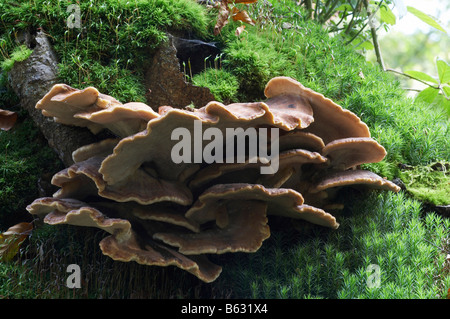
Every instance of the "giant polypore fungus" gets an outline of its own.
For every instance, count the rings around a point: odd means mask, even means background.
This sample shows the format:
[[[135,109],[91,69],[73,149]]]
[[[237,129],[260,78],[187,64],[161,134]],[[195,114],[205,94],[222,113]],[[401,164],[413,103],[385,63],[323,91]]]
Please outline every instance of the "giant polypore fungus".
[[[278,77],[270,80],[265,89],[266,101],[225,105],[214,101],[201,108],[192,110],[161,106],[157,113],[143,103],[122,103],[91,88],[78,90],[59,83],[35,105],[45,114],[64,124],[87,127],[95,133],[105,129],[117,136],[77,149],[73,154],[74,164],[53,176],[52,183],[60,188],[53,196],[37,199],[27,207],[30,213],[41,217],[48,224],[69,224],[101,228],[111,234],[100,242],[101,251],[115,260],[134,261],[142,264],[163,266],[174,265],[191,273],[207,283],[219,277],[222,268],[208,260],[208,254],[219,254],[232,252],[256,252],[270,235],[269,216],[273,215],[295,221],[301,221],[334,229],[340,225],[328,209],[343,208],[337,195],[340,188],[360,186],[397,192],[401,189],[393,183],[371,172],[359,169],[361,164],[381,161],[386,154],[385,149],[370,137],[369,128],[356,115],[318,93],[306,88],[292,78]],[[259,134],[257,142],[251,141],[250,129],[258,129],[267,134],[264,140]],[[191,137],[180,147],[180,138]],[[231,129],[241,134],[227,136]],[[204,140],[212,141],[203,148]],[[232,144],[239,139],[243,144]],[[271,148],[270,157],[266,149]],[[270,166],[272,170],[262,171]]]

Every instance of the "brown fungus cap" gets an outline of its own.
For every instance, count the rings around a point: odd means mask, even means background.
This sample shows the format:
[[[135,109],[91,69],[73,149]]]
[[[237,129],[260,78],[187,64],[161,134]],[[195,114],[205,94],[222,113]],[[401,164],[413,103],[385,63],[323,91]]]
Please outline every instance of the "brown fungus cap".
[[[243,163],[213,163],[198,171],[193,177],[189,184],[190,189],[197,189],[207,185],[212,186],[211,183],[219,184],[236,183],[241,183],[260,184],[266,187],[280,187],[292,174],[297,173],[295,178],[298,178],[301,173],[301,166],[308,163],[321,164],[326,163],[329,159],[316,152],[312,152],[301,149],[290,149],[279,154],[278,159],[279,163],[278,171],[273,174],[260,174],[260,167],[270,165],[270,163],[264,164],[258,157],[249,159]]]
[[[293,149],[304,149],[310,151],[321,152],[325,145],[322,139],[318,136],[312,133],[309,133],[297,130],[292,131],[284,133],[283,131],[279,138],[279,150],[280,152]]]
[[[154,111],[151,107],[143,103],[137,102],[131,102],[124,104],[111,104],[108,108],[99,110],[94,112],[80,112],[74,115],[74,118],[87,120],[87,121],[98,124],[105,127],[113,133],[120,137],[125,137],[141,131],[145,129],[148,121],[155,118],[159,117],[159,114]]]
[[[309,191],[313,193],[319,192],[330,188],[346,186],[352,186],[359,185],[366,186],[370,188],[388,190],[395,192],[400,191],[400,187],[388,180],[381,177],[374,173],[370,171],[355,169],[357,170],[338,171],[330,173],[322,177]]]
[[[322,149],[322,154],[330,159],[330,166],[334,168],[345,170],[352,167],[366,163],[373,163],[380,162],[386,155],[386,149],[371,138],[363,137],[351,138],[340,139],[330,142]]]
[[[265,188],[264,186],[256,184],[238,183],[231,183],[229,184],[218,184],[211,187],[206,190],[199,196],[197,200],[186,213],[187,218],[195,221],[200,224],[215,220],[216,220],[216,209],[219,204],[226,201],[245,200],[250,200],[271,201],[287,207],[295,206],[303,204],[303,198],[301,194],[291,189],[273,188]]]
[[[119,240],[126,240],[130,238],[131,234],[131,224],[126,219],[109,218],[93,207],[86,203],[71,199],[60,199],[47,197],[35,200],[33,203],[27,206],[27,210],[33,215],[44,216],[44,222],[51,225],[62,224],[67,224],[79,226],[94,227],[99,228],[111,234],[114,234]]]
[[[172,182],[163,180],[152,176],[142,169],[137,170],[125,180],[118,184],[112,185],[107,185],[98,171],[104,158],[100,157],[92,157],[87,160],[76,163],[54,175],[52,179],[52,184],[62,188],[53,196],[59,198],[81,198],[91,195],[97,195],[120,202],[134,201],[143,205],[148,205],[156,202],[169,201],[184,205],[188,205],[192,203],[192,195],[189,189],[184,185],[178,182]]]
[[[100,247],[104,255],[108,256],[114,260],[125,262],[134,261],[142,265],[157,266],[175,266],[188,272],[194,275],[203,281],[208,283],[213,281],[218,278],[222,270],[220,266],[216,265],[209,261],[207,257],[203,255],[188,257],[176,251],[156,242],[149,242],[142,248],[138,241],[134,238],[124,242],[120,242],[113,236],[109,236],[100,241]]]
[[[219,254],[231,252],[256,252],[261,246],[263,241],[270,236],[270,231],[267,222],[266,212],[267,204],[263,202],[247,200],[244,201],[239,200],[228,202],[221,207],[226,210],[226,222],[201,231],[197,233],[182,232],[162,233],[156,233],[152,238],[160,240],[169,245],[174,246],[179,248],[179,252],[187,255],[210,254]]]
[[[236,115],[241,115],[242,119],[247,120],[253,117],[266,117],[270,123],[288,131],[295,129],[302,129],[307,127],[314,121],[311,108],[301,97],[292,95],[293,96],[277,96],[267,100],[264,102],[240,103],[233,103],[226,106],[226,110],[228,110],[231,117],[236,119]],[[214,102],[206,105],[206,112],[224,117],[223,107],[220,103]]]
[[[289,130],[296,128],[301,121],[291,114],[291,110],[280,108],[271,109],[267,104],[261,102],[225,105],[218,102],[211,102],[202,108],[193,111],[176,109],[167,106],[159,110],[161,116],[148,122],[146,130],[121,140],[112,154],[105,159],[100,170],[108,184],[114,184],[129,176],[145,162],[151,162],[161,177],[170,180],[180,180],[180,176],[186,177],[182,174],[187,170],[191,172],[196,165],[194,159],[189,163],[175,163],[169,159],[173,148],[179,141],[172,138],[172,134],[176,129],[185,128],[189,133],[192,140],[199,137],[194,137],[194,121],[200,121],[204,130],[213,127],[220,130],[226,138],[226,129],[241,128],[245,130],[250,127],[269,126]]]
[[[324,143],[326,144],[336,139],[351,137],[370,137],[370,132],[366,124],[361,121],[360,118],[350,111],[343,108],[324,96],[310,89],[305,87],[294,79],[287,77],[275,77],[268,82],[265,89],[265,94],[268,99],[281,95],[298,95],[304,98],[310,105],[313,111],[314,122],[304,130],[306,131],[315,134],[323,139]]]
[[[44,220],[48,224],[55,225],[66,224],[99,228],[111,234],[111,235],[101,240],[100,245],[103,254],[115,260],[124,261],[135,261],[141,264],[153,266],[176,266],[191,273],[206,282],[212,282],[221,274],[221,267],[212,263],[204,256],[195,256],[187,257],[163,245],[153,241],[147,241],[141,249],[142,244],[133,230],[129,221],[124,219],[110,218],[104,215],[98,210],[86,204],[79,201],[69,200],[63,200],[52,198],[46,198],[34,201],[27,209],[33,214],[46,214]]]
[[[101,130],[101,127],[95,124],[89,122],[83,119],[75,119],[74,114],[81,112],[85,112],[89,109],[99,109],[95,104],[99,97],[99,93],[97,89],[93,87],[88,87],[82,90],[79,90],[65,84],[55,84],[52,88],[42,99],[38,101],[35,107],[41,110],[43,115],[54,118],[56,122],[64,124],[85,127],[89,127],[94,132]]]
[[[95,157],[105,157],[111,154],[114,148],[118,143],[121,140],[117,138],[108,138],[99,142],[86,145],[79,148],[75,150],[72,154],[72,158],[75,163],[84,161],[90,158]]]
[[[195,222],[186,218],[185,214],[188,208],[171,202],[159,202],[148,205],[143,205],[133,202],[122,202],[122,203],[107,201],[93,201],[89,203],[94,207],[100,210],[109,216],[113,217],[122,218],[141,224],[142,224],[144,229],[146,224],[155,224],[154,227],[149,227],[147,228],[158,229],[157,224],[163,224],[177,226],[193,232],[199,232],[200,228],[198,224]]]
[[[99,93],[97,89],[92,87],[88,87],[82,90],[76,89],[64,84],[57,84],[36,104],[36,108],[42,110],[43,115],[54,118],[56,122],[64,124],[90,128],[89,129],[95,134],[104,129],[108,129],[113,133],[120,137],[125,137],[145,129],[146,124],[149,120],[159,116],[153,109],[144,103],[134,102],[123,104],[117,100],[107,95]]]
[[[41,216],[45,216],[46,214],[50,213],[55,210],[65,212],[76,209],[80,208],[87,205],[86,203],[79,200],[73,199],[59,199],[51,197],[43,197],[35,200],[30,204],[26,208],[29,213],[33,215]]]
[[[292,189],[280,188],[265,188],[264,186],[256,184],[219,184],[211,187],[204,192],[187,212],[186,217],[195,221],[201,224],[217,219],[216,213],[218,205],[227,201],[244,200],[256,200],[266,202],[268,206],[267,215],[275,215],[298,219],[304,219],[316,224],[332,228],[337,228],[338,224],[333,216],[320,209],[304,205],[304,200],[301,194]]]

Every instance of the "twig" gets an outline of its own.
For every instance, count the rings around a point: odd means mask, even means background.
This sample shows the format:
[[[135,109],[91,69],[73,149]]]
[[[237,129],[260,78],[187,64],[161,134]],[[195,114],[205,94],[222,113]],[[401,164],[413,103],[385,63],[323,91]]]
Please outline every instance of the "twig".
[[[347,34],[349,34],[352,28],[356,17],[359,13],[358,8],[360,4],[361,0],[358,0],[354,8],[352,5],[353,11],[351,20],[347,26],[347,30],[344,32]]]
[[[377,37],[376,29],[371,21],[372,17],[372,13],[369,7],[369,2],[368,0],[364,0],[363,2],[366,9],[369,20],[369,24],[373,42],[374,47],[378,63],[379,63],[383,71],[387,71],[386,70],[382,56],[378,40],[378,35]],[[382,0],[379,4],[381,5]]]
[[[441,88],[437,86],[434,86],[420,79],[414,77],[408,74],[404,73],[403,72],[388,68],[386,68],[385,71],[387,71],[395,73],[412,79],[420,82],[428,86],[439,90]]]
[[[329,10],[321,17],[323,17],[322,19],[323,23],[324,23],[330,19],[335,12],[334,10],[338,3],[338,0],[336,0],[331,4],[330,5],[331,0],[328,0],[326,4],[325,3],[325,8],[327,8],[328,6]]]
[[[346,42],[346,45],[348,45],[356,39],[361,33],[365,28],[367,26],[367,22],[351,39]]]
[[[405,92],[406,91],[421,92],[422,90],[414,88],[404,88]]]

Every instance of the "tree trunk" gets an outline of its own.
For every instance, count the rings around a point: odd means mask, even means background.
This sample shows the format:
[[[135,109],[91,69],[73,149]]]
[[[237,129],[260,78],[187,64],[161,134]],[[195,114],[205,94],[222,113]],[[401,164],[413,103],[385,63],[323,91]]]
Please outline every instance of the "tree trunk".
[[[8,76],[10,84],[20,100],[21,107],[25,109],[48,141],[50,147],[55,150],[59,157],[66,166],[70,166],[73,162],[72,157],[72,152],[81,146],[95,142],[96,138],[88,129],[68,126],[57,123],[51,118],[45,117],[41,112],[35,108],[36,103],[51,89],[54,84],[58,83],[57,70],[57,58],[48,39],[43,32],[39,31],[32,41],[35,46],[32,53],[28,59],[22,62],[16,62],[13,67]],[[27,36],[25,38],[29,39],[31,37]]]

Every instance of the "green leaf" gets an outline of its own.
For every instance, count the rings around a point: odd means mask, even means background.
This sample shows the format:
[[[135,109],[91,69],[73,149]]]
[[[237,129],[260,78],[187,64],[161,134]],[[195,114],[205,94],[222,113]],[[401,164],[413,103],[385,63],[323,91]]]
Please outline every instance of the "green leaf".
[[[373,43],[369,40],[367,40],[360,36],[361,37],[356,38],[357,44],[356,43],[355,48],[362,48],[368,50],[373,50],[374,48]]]
[[[420,92],[417,96],[416,99],[421,100],[427,103],[431,104],[439,94],[439,90],[435,88],[431,87],[428,87]]]
[[[443,95],[438,95],[434,101],[433,104],[438,107],[442,108],[447,114],[450,118],[450,100],[449,100]]]
[[[338,11],[342,11],[342,12],[346,10],[348,11],[346,12],[352,12],[354,10],[352,6],[349,4],[343,4],[334,10],[337,12]]]
[[[435,19],[419,10],[413,7],[409,6],[407,6],[407,11],[411,13],[424,22],[433,27],[445,33],[447,33],[444,28],[439,25],[435,20]]]
[[[450,82],[450,67],[447,62],[442,59],[438,58],[436,60],[436,64],[438,72],[439,79],[442,84]]]
[[[434,84],[439,84],[438,80],[432,76],[420,71],[417,71],[411,70],[409,71],[404,71],[405,74],[409,75],[414,78],[422,81],[436,83]]]
[[[395,15],[388,6],[384,4],[380,8],[380,19],[388,24],[393,25],[395,25],[396,21],[396,17]]]
[[[442,90],[447,98],[450,99],[450,86],[445,85],[441,87]]]

